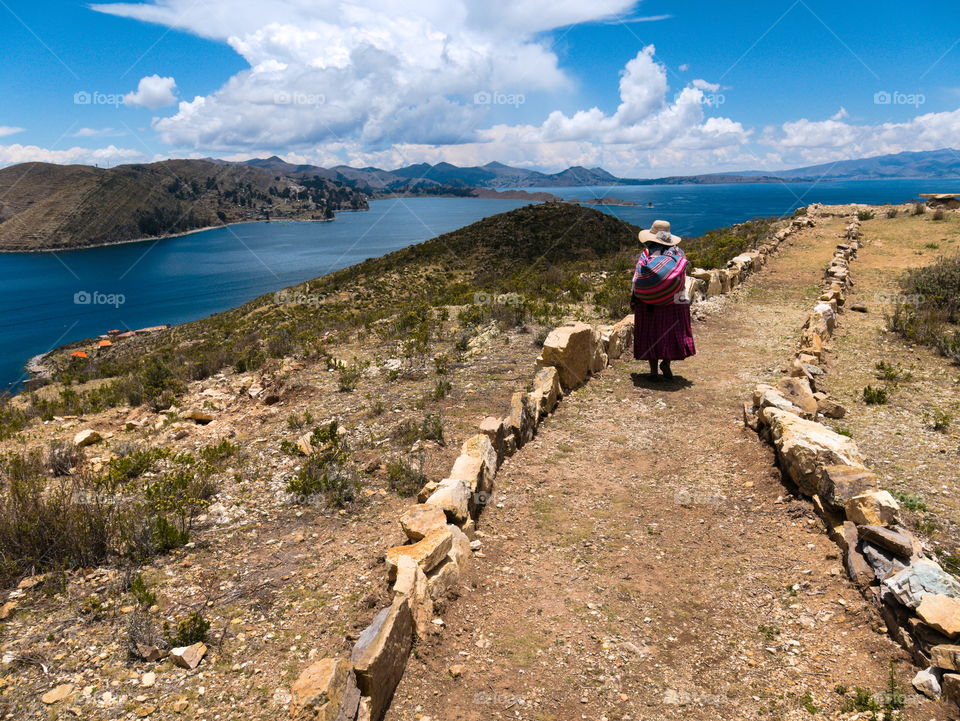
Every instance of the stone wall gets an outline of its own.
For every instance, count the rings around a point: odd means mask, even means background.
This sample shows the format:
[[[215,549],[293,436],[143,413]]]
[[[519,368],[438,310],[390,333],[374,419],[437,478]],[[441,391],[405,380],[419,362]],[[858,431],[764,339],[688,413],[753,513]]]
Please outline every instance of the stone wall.
[[[461,452],[445,479],[428,482],[419,494],[418,503],[407,508],[398,521],[407,538],[406,544],[385,550],[385,561],[394,599],[360,635],[349,659],[325,658],[307,667],[291,688],[291,716],[298,721],[379,721],[384,715],[415,643],[443,621],[435,616],[435,605],[457,588],[481,543],[475,538],[477,522],[493,494],[496,474],[504,460],[516,453],[534,437],[541,423],[557,408],[563,398],[617,360],[632,347],[634,325],[632,314],[614,324],[594,326],[579,321],[559,327],[550,332],[538,357],[530,391],[514,392],[506,414],[484,418],[475,434],[462,443]],[[723,270],[693,270],[686,282],[682,300],[696,305],[709,297],[730,293],[751,273],[761,269],[769,256],[800,229],[815,225],[811,217],[797,217],[755,249],[737,256]]]
[[[783,473],[813,504],[832,540],[840,547],[848,575],[880,613],[892,638],[910,653],[915,663],[923,668],[912,681],[917,690],[931,698],[945,697],[960,705],[960,594],[960,582],[942,569],[918,538],[901,525],[897,501],[877,485],[877,475],[868,469],[855,442],[817,421],[819,417],[838,418],[845,414],[845,409],[816,388],[818,381],[826,372],[824,353],[852,282],[849,266],[861,245],[860,223],[855,218],[847,227],[824,274],[823,293],[804,323],[788,373],[777,386],[758,385],[744,408],[745,423],[773,445]]]

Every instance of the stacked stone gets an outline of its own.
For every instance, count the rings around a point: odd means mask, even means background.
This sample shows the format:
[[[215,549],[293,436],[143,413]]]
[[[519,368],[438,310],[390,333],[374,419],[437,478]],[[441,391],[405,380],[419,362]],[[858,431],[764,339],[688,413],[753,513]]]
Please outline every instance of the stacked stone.
[[[877,486],[877,476],[867,468],[854,440],[839,434],[816,420],[821,416],[839,418],[845,413],[843,407],[816,389],[816,380],[826,372],[823,366],[824,343],[831,337],[848,289],[853,285],[848,268],[861,244],[860,223],[855,218],[847,227],[825,272],[823,292],[804,324],[794,360],[778,386],[757,385],[751,401],[744,404],[744,422],[774,446],[781,469],[803,494],[811,498],[829,534],[841,549],[849,577],[880,612],[892,638],[909,651],[916,664],[925,668],[913,681],[917,690],[932,698],[945,697],[960,705],[960,583],[929,557],[921,541],[901,524],[897,500]]]
[[[398,520],[408,543],[388,549],[384,557],[393,591],[393,602],[377,614],[372,624],[360,634],[349,659],[325,658],[306,668],[291,689],[291,716],[298,721],[378,721],[384,716],[416,640],[425,638],[437,622],[435,604],[456,589],[479,543],[475,537],[477,519],[493,495],[495,477],[502,463],[533,439],[541,423],[555,411],[563,396],[578,388],[632,348],[634,325],[632,314],[614,324],[595,327],[579,321],[556,328],[546,337],[530,391],[513,393],[508,414],[484,418],[476,434],[466,440],[446,479],[428,482],[420,491],[417,504],[410,506]],[[696,303],[711,295],[730,293],[751,273],[762,268],[770,254],[801,228],[815,225],[811,218],[797,218],[758,248],[733,258],[724,270],[696,271],[685,282],[685,302]]]

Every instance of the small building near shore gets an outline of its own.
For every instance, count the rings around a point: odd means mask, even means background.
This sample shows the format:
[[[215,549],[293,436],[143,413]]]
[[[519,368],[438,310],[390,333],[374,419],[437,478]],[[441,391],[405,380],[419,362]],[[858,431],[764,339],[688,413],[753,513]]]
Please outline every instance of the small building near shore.
[[[76,351],[71,353],[71,357],[83,359],[85,359],[89,357],[87,353],[83,351]]]

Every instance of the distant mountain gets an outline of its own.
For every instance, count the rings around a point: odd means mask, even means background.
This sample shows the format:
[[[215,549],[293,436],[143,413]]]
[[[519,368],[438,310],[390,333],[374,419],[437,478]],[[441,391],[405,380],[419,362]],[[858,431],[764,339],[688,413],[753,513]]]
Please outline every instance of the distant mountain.
[[[745,171],[737,175],[752,177],[761,175],[783,179],[800,179],[857,180],[903,178],[939,179],[960,177],[960,151],[951,149],[942,149],[933,151],[905,152],[859,159],[841,161],[781,171]]]
[[[580,186],[667,185],[764,183],[811,179],[842,180],[893,178],[934,178],[960,177],[960,151],[945,149],[936,151],[903,153],[779,171],[747,171],[731,173],[716,173],[643,179],[624,178],[616,176],[599,167],[591,168],[575,166],[554,174],[492,162],[482,166],[462,167],[444,162],[432,165],[426,163],[416,164],[390,171],[370,167],[357,169],[346,166],[329,168],[307,165],[292,165],[277,157],[245,161],[250,165],[290,175],[315,176],[349,184],[372,193],[385,192],[397,193],[412,188],[423,191],[432,184],[452,189],[465,187],[482,188],[572,187]],[[461,194],[450,190],[446,194]]]
[[[366,196],[351,187],[324,179],[295,177],[250,165],[190,159],[118,166],[108,169],[86,166],[39,163],[17,164],[0,171],[0,250],[26,251],[85,247],[175,234],[236,221],[275,218],[330,219],[336,210],[367,208]]]

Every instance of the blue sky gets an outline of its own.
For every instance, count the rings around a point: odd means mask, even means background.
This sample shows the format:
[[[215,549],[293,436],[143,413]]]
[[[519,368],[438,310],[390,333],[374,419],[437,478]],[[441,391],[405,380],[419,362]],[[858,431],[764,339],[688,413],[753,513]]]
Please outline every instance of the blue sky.
[[[787,1],[725,3],[611,0],[376,0],[360,3],[284,0],[170,0],[92,5],[66,0],[42,3],[0,0],[3,59],[0,75],[6,101],[0,109],[0,164],[36,160],[109,164],[209,155],[234,159],[276,154],[304,163],[397,166],[412,162],[505,163],[554,170],[573,164],[596,165],[633,177],[739,169],[792,167],[865,155],[960,146],[960,8],[942,3]]]

